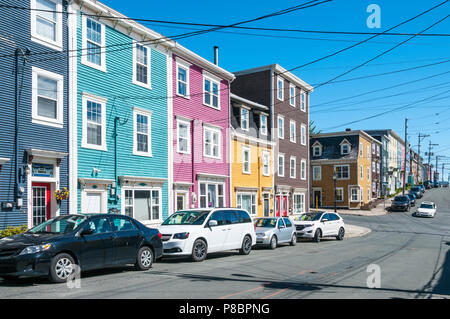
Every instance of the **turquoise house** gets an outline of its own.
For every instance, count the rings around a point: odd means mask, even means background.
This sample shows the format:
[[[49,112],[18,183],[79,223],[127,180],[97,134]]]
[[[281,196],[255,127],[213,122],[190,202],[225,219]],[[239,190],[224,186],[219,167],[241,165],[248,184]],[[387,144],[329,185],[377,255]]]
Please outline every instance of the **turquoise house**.
[[[168,145],[169,137],[168,123],[171,110],[168,85],[170,58],[169,54],[170,42],[164,42],[156,45],[154,39],[159,39],[163,36],[131,20],[123,19],[123,15],[96,1],[74,1],[71,7],[73,14],[71,29],[72,45],[70,63],[74,80],[72,88],[73,109],[71,131],[72,137],[71,152],[72,156],[71,189],[78,192],[71,196],[73,212],[84,213],[105,213],[117,210],[148,225],[161,223],[169,214],[168,199],[170,188],[169,149]]]

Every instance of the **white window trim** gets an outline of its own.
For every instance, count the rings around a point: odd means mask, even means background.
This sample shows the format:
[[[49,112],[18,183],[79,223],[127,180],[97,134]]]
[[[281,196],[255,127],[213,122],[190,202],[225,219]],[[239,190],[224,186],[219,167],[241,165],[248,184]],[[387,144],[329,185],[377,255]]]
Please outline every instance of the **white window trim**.
[[[63,128],[64,122],[64,79],[63,75],[58,74],[41,69],[36,67],[32,67],[32,123],[50,126],[59,128]],[[57,118],[53,119],[41,116],[38,115],[38,84],[37,80],[39,75],[50,78],[57,81]]]
[[[293,193],[293,210],[294,214],[297,213],[304,213],[306,209],[306,205],[305,200],[306,198],[305,193]],[[303,206],[300,212],[296,212],[296,204],[295,197],[298,196],[303,197],[303,202],[302,200]]]
[[[306,125],[302,123],[301,126],[301,145],[306,146],[307,142],[306,133],[307,135],[306,126]]]
[[[250,110],[248,108],[242,107],[240,109],[240,125],[241,129],[248,132],[249,130],[250,122],[249,124],[250,114]],[[243,112],[244,110],[247,111],[247,115],[245,119],[245,120],[247,124],[247,128],[243,128],[243,120],[244,120],[243,116]]]
[[[270,176],[270,152],[266,150],[263,150],[263,176]],[[264,172],[265,158],[267,155],[267,164],[268,170],[267,174]]]
[[[176,63],[176,84],[175,82],[176,88],[176,95],[188,99],[190,99],[190,65],[186,63],[184,63],[179,60],[177,60]],[[179,92],[178,85],[179,80],[178,76],[179,72],[179,68],[181,68],[185,70],[186,72],[186,95],[184,95]]]
[[[321,166],[314,166],[312,167],[313,173],[313,179],[314,181],[318,181],[322,180],[322,173]],[[318,167],[319,171],[318,169],[319,173],[319,175],[317,178],[315,174],[315,169],[317,169]]]
[[[133,155],[141,156],[152,157],[152,144],[151,127],[152,111],[134,107],[133,110]],[[137,128],[136,115],[140,114],[139,115],[147,116],[148,118],[148,129],[147,133],[148,137],[148,152],[141,152],[137,150]]]
[[[340,147],[341,155],[346,155],[350,154],[351,150],[351,145],[347,143],[342,143]],[[347,145],[348,147],[348,152],[345,152],[344,154],[343,149],[344,145]]]
[[[261,135],[267,136],[268,134],[268,116],[264,114],[260,114],[260,131]],[[262,118],[265,118],[266,119],[265,124],[265,130],[262,129]]]
[[[291,156],[290,159],[289,164],[290,162],[289,172],[290,178],[295,179],[296,177],[296,167],[297,163],[296,160],[296,156]],[[293,173],[295,174],[292,174],[292,164],[294,169]],[[291,162],[293,161],[294,163]]]
[[[300,174],[301,172],[300,176],[301,180],[306,180],[307,178],[307,168],[306,161],[305,159],[301,159]],[[303,163],[304,165],[304,170],[303,167]]]
[[[176,120],[177,124],[176,134],[177,140],[176,139],[177,148],[177,152],[183,154],[190,154],[191,152],[191,136],[190,131],[191,133],[191,129],[190,127],[191,123],[192,122],[180,119],[178,119]],[[181,151],[179,148],[179,124],[183,124],[187,125],[187,151]]]
[[[240,208],[238,205],[238,197],[244,195],[250,195],[252,199],[255,198],[255,203],[252,202],[252,207],[255,206],[255,213],[251,213],[253,212],[251,211],[248,212],[250,216],[257,216],[258,212],[258,196],[257,192],[236,192],[236,207],[243,210],[242,205],[241,206]],[[242,197],[241,199],[241,204],[242,204]]]
[[[223,191],[223,196],[222,194],[223,200],[223,204],[225,208],[227,205],[227,195],[226,191],[225,184],[224,182],[211,182],[203,180],[199,180],[197,185],[198,189],[198,208],[209,208],[208,203],[208,186],[210,185],[214,185],[216,189],[216,196],[215,200],[216,204],[219,204],[219,185],[222,185]],[[207,207],[201,207],[201,196],[206,196],[206,201]],[[201,184],[205,184],[206,195],[201,195],[200,186]]]
[[[284,177],[285,165],[285,155],[281,153],[279,153],[278,156],[277,166],[278,174],[279,177]],[[280,172],[280,157],[282,157],[283,169],[281,173]]]
[[[313,146],[313,156],[316,157],[321,156],[322,154],[322,146],[318,145],[314,145],[316,146]],[[315,151],[316,148],[320,149],[319,150],[318,154],[316,156]]]
[[[90,193],[96,193],[100,194],[101,198],[100,203],[100,208],[101,206],[100,213],[106,214],[107,212],[107,191],[104,187],[100,187],[95,189],[93,188],[87,188],[82,190],[81,193],[81,199],[80,197],[81,205],[81,213],[85,213],[87,210],[86,204],[87,202],[87,194]]]
[[[245,174],[251,174],[251,152],[250,147],[242,145],[242,173]],[[244,160],[245,158],[244,156],[245,152],[248,152],[248,171],[245,170]]]
[[[344,202],[344,188],[342,187],[336,187],[336,194],[338,190],[342,191],[342,198],[340,201],[336,195],[336,202]]]
[[[150,192],[150,196],[152,196],[152,191],[159,191],[159,219],[141,220],[140,221],[141,223],[146,224],[158,224],[162,222],[163,220],[163,216],[162,218],[163,213],[162,194],[162,188],[160,187],[134,187],[124,186],[121,191],[121,195],[123,200],[121,202],[121,207],[122,215],[125,215],[125,191],[132,191],[133,193],[133,219],[135,215],[135,208],[134,191],[145,190],[143,191],[148,191]],[[152,212],[151,208],[157,205],[153,205],[151,202],[150,207],[150,214],[152,214]]]
[[[292,120],[290,120],[289,129],[289,136],[290,142],[295,143],[296,143],[296,122]],[[293,140],[292,137],[292,131],[294,133]],[[292,123],[293,125],[293,130],[292,127]]]
[[[363,143],[360,143],[360,147],[359,145],[360,149],[359,152],[361,159],[363,156],[363,150],[364,152],[363,145],[364,147]]]
[[[58,13],[56,15],[56,26],[55,24],[56,32],[56,41],[53,41],[38,34],[36,28],[36,17],[39,12],[36,9],[36,0],[30,0],[30,7],[31,11],[30,13],[31,21],[30,26],[31,24],[31,41],[35,42],[48,47],[55,50],[59,51],[63,51],[63,46],[62,42],[63,38],[62,31],[63,28],[62,23],[62,14]],[[62,5],[61,0],[48,0],[56,4],[56,12],[62,12]]]
[[[151,80],[151,49],[150,47],[137,42],[138,41],[133,40],[133,72],[132,83],[148,89],[152,89]],[[147,75],[148,83],[146,84],[138,81],[137,79],[136,64],[137,64],[136,55],[137,49],[136,51],[137,45],[143,46],[143,47],[147,49]]]
[[[296,102],[295,85],[291,84],[290,83],[289,90],[289,104],[295,108],[296,107],[295,102]],[[292,96],[292,87],[294,89],[294,93]],[[292,104],[292,100],[293,98],[293,102]]]
[[[284,117],[280,115],[278,115],[277,120],[277,134],[279,139],[284,139],[285,132],[284,125]],[[279,124],[280,118],[282,121],[282,131],[283,135],[281,136],[279,135],[280,129]]]
[[[220,129],[209,126],[204,126],[203,131],[203,156],[207,158],[217,159],[221,159],[222,157],[222,133]],[[217,133],[219,134],[218,141],[218,156],[216,157],[212,155],[207,155],[206,153],[206,149],[205,145],[206,141],[206,132],[207,130],[213,132],[213,133]]]
[[[97,96],[84,92],[82,94],[82,143],[81,148],[87,148],[96,150],[107,151],[106,136],[106,107],[107,99],[102,97]],[[87,101],[89,100],[101,104],[102,118],[102,145],[93,145],[87,143]]]
[[[306,113],[307,97],[307,95],[305,91],[301,90],[300,95],[300,110]],[[304,96],[304,107],[302,107],[302,96]]]
[[[361,194],[360,196],[361,191],[359,187],[350,187],[350,192],[349,196],[350,198],[350,202],[360,202],[360,198]],[[357,199],[355,200],[353,199],[352,194],[352,190],[355,189],[357,190]]]
[[[81,57],[81,63],[90,67],[94,68],[103,72],[107,72],[106,66],[106,62],[105,39],[105,25],[99,21],[92,18],[90,18],[101,25],[101,43],[100,47],[101,53],[100,52],[101,61],[101,65],[99,65],[92,63],[87,60],[87,31],[86,33],[87,25],[87,19],[86,15],[82,15],[82,51],[83,53]]]
[[[203,94],[202,99],[203,99],[202,103],[206,106],[211,108],[215,110],[221,110],[220,85],[221,84],[220,79],[216,78],[213,77],[204,73],[203,76]],[[205,81],[208,80],[211,82],[211,90],[210,94],[211,94],[210,104],[205,103],[205,92],[206,94],[205,87]],[[212,84],[215,83],[218,85],[218,90],[217,94],[218,100],[218,106],[214,107],[212,103],[213,99],[213,95]]]
[[[284,79],[281,77],[277,76],[277,90],[276,95],[278,100],[283,101],[284,101]],[[279,96],[280,88],[279,83],[281,80],[281,99]]]
[[[334,165],[333,170],[334,168],[334,172],[337,172],[336,168],[339,167],[348,167],[348,178],[341,178],[337,177],[337,180],[349,180],[351,176],[350,165],[346,164],[342,165]]]

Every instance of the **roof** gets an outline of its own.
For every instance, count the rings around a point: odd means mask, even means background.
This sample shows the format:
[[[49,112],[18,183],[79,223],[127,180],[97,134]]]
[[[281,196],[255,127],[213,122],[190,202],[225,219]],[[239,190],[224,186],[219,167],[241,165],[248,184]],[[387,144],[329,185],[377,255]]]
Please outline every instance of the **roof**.
[[[380,145],[382,144],[381,142],[370,135],[365,131],[361,130],[352,130],[350,131],[333,132],[327,133],[323,133],[312,135],[311,134],[311,138],[316,138],[337,137],[343,137],[348,136],[361,135],[368,139],[372,142],[374,142]]]
[[[255,102],[249,100],[232,93],[230,93],[230,96],[231,100],[235,100],[237,102],[244,104],[253,108],[254,108],[266,111],[270,111],[269,107]]]

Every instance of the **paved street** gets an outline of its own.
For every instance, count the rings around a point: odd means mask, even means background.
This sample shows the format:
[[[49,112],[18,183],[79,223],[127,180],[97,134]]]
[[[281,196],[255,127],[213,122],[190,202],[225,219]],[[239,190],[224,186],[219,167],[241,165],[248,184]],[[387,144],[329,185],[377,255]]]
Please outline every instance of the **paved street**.
[[[0,298],[193,298],[401,298],[450,298],[450,188],[428,190],[423,199],[437,202],[438,212],[434,219],[416,218],[409,213],[392,213],[387,215],[370,217],[354,216],[345,216],[346,222],[371,228],[373,232],[363,237],[347,239],[341,242],[334,240],[325,240],[318,244],[305,241],[299,242],[296,247],[284,246],[274,250],[256,249],[248,256],[241,256],[234,252],[215,254],[202,263],[195,263],[181,259],[160,260],[149,272],[136,272],[128,268],[123,268],[83,273],[80,289],[68,289],[65,284],[56,285],[48,283],[45,279],[24,279],[10,283],[0,281]],[[367,267],[370,263],[381,266],[381,289],[368,289],[366,283],[368,275]]]

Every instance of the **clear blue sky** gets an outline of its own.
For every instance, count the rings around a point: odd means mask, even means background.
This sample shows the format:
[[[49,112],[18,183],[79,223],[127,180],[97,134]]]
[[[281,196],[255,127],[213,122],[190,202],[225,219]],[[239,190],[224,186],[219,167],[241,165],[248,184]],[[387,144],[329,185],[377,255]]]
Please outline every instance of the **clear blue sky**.
[[[314,91],[311,96],[311,118],[322,131],[339,131],[349,127],[353,129],[371,129],[392,128],[403,138],[405,117],[409,118],[409,137],[412,147],[417,150],[417,137],[419,132],[430,134],[423,142],[421,156],[426,151],[429,140],[440,145],[433,148],[437,154],[449,157],[445,162],[450,167],[450,62],[389,75],[335,83],[323,86]],[[181,44],[209,60],[213,59],[213,45],[219,45],[219,64],[230,72],[279,62],[286,70],[326,55],[369,37],[369,35],[347,35],[284,33],[228,29],[223,32],[214,32],[181,40]],[[445,0],[421,1],[393,0],[334,0],[329,3],[252,23],[245,26],[342,31],[381,32]],[[270,1],[263,0],[195,1],[151,1],[135,0],[131,1],[103,0],[107,5],[132,18],[140,18],[214,24],[229,24],[256,17],[306,2],[290,0]],[[363,67],[338,80],[342,80],[419,66],[450,59],[450,37],[417,37],[409,42]],[[326,60],[294,71],[296,75],[313,85],[326,81],[375,56],[409,37],[407,36],[380,36],[367,43]],[[450,2],[391,32],[417,33],[450,13]],[[381,7],[381,29],[369,29],[365,23],[369,15],[366,11],[367,6],[373,3]],[[171,36],[191,31],[188,27],[145,23],[149,27],[167,36]],[[407,108],[369,120],[347,125],[343,124],[421,100],[425,100]],[[450,33],[450,18],[426,32],[431,33]],[[378,92],[324,105],[323,103],[384,88]],[[435,77],[395,87],[391,86],[431,76]],[[445,178],[450,171],[446,169]],[[436,75],[448,71],[449,73]]]

